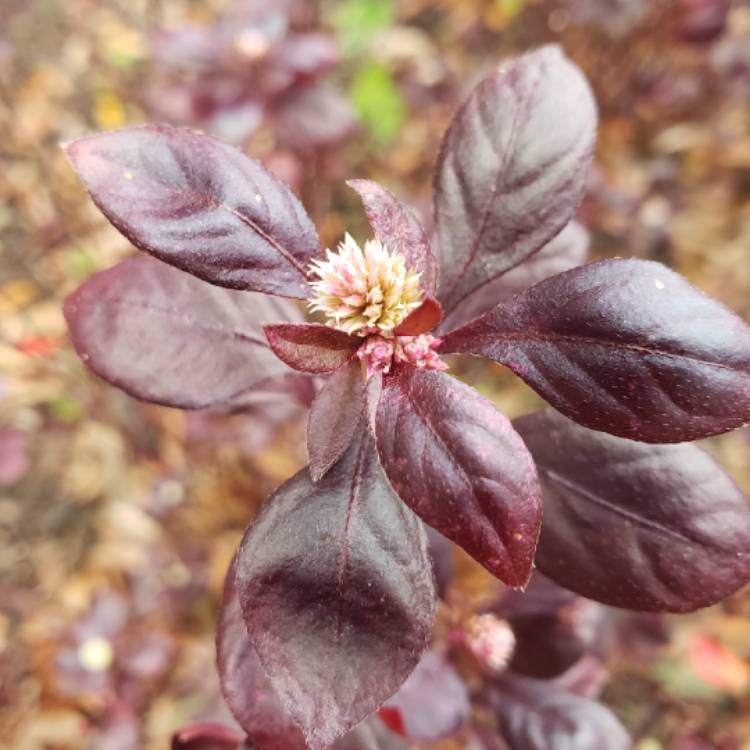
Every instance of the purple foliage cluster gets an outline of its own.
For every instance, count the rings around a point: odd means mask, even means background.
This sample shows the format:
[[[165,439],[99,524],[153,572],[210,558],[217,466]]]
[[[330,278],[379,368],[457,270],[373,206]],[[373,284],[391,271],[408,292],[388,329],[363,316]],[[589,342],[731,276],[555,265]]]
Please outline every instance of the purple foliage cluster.
[[[535,574],[528,592],[500,605],[494,614],[512,625],[517,645],[508,670],[488,664],[472,699],[495,718],[496,728],[470,724],[477,748],[626,748],[628,736],[613,715],[596,701],[598,675],[569,672],[595,646],[581,634],[581,612],[603,611],[598,603],[648,612],[685,612],[719,601],[750,580],[750,513],[745,498],[717,464],[689,441],[731,430],[750,420],[750,327],[660,263],[618,259],[584,265],[587,235],[572,219],[582,194],[596,136],[596,107],[585,77],[553,46],[500,65],[470,95],[447,131],[436,168],[434,195],[436,242],[431,244],[414,214],[392,194],[372,182],[354,180],[377,239],[420,275],[422,302],[392,332],[396,340],[435,332],[438,352],[485,356],[510,368],[555,408],[510,422],[483,396],[446,373],[400,361],[388,369],[367,371],[359,360],[369,338],[303,320],[292,298],[310,299],[313,261],[323,261],[323,250],[304,208],[288,188],[251,159],[207,135],[155,125],[83,138],[66,146],[72,163],[101,211],[134,245],[147,254],[95,275],[67,300],[65,311],[77,352],[95,373],[141,399],[184,408],[225,407],[294,374],[328,376],[312,404],[308,433],[310,465],[279,488],[246,531],[227,579],[218,632],[218,659],[226,700],[250,742],[263,749],[400,747],[372,713],[405,736],[434,738],[469,720],[469,695],[445,653],[426,653],[438,596],[433,573],[449,570],[430,549],[424,523],[460,547],[513,590],[527,587],[535,563],[549,580]],[[175,748],[237,748],[243,738],[220,728],[198,727],[175,737]],[[548,664],[534,650],[547,643]],[[443,708],[430,714],[430,694]]]

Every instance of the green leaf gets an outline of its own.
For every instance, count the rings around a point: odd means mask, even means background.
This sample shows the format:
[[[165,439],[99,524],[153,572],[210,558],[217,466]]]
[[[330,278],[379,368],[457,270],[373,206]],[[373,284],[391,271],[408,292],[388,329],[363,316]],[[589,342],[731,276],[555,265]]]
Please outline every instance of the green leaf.
[[[354,107],[361,121],[367,126],[375,140],[381,145],[388,145],[393,141],[406,116],[406,105],[402,94],[388,69],[378,63],[373,62],[366,65],[359,70],[351,85],[350,95]]]
[[[345,0],[333,5],[332,23],[336,29],[339,46],[345,56],[350,57],[361,53],[370,45],[375,35],[391,26],[394,19],[394,0]]]

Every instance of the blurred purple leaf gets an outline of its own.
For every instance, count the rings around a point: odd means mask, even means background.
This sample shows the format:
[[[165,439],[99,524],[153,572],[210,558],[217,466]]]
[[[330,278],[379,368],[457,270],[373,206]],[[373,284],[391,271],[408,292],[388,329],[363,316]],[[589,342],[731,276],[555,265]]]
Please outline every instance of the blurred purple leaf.
[[[360,179],[350,180],[346,183],[360,195],[369,221],[377,239],[392,252],[399,253],[405,260],[407,268],[421,272],[420,287],[429,294],[434,292],[437,282],[437,265],[431,249],[429,240],[420,222],[411,209],[392,193],[374,182]]]
[[[464,549],[492,573],[509,585],[521,588],[528,581],[538,536],[541,513],[538,482],[531,457],[506,418],[489,402],[472,389],[447,375],[410,368],[400,368],[385,378],[377,413],[376,428],[378,451],[389,481],[399,495],[424,521]]]
[[[308,296],[306,266],[322,252],[316,232],[302,205],[289,188],[269,173],[258,163],[220,140],[186,129],[151,125],[84,137],[65,145],[67,154],[97,206],[119,231],[141,250],[212,283],[226,287],[303,298]]]
[[[576,221],[572,221],[540,250],[517,267],[479,288],[459,305],[441,324],[441,330],[450,331],[484,314],[494,307],[546,278],[582,265],[585,261],[588,253],[589,235],[586,229]]]
[[[383,704],[379,712],[380,716],[391,729],[411,739],[437,740],[448,736],[459,729],[470,714],[470,705],[467,689],[463,681],[444,654],[432,651],[425,654],[417,666],[397,693]]]
[[[561,609],[575,601],[577,595],[571,591],[562,587],[536,570],[534,570],[524,591],[504,590],[498,603],[489,608],[492,613],[501,618],[510,619],[516,617],[531,617],[551,615],[557,614]]]
[[[276,356],[295,370],[316,374],[329,373],[343,366],[353,355],[356,350],[362,343],[361,339],[324,325],[313,323],[291,324],[264,325],[264,330],[270,346]]]
[[[427,644],[435,608],[435,594],[424,531],[418,519],[395,497],[382,473],[369,435],[365,432],[316,486],[305,469],[292,478],[269,500],[246,533],[238,554],[236,583],[250,639],[281,702],[302,729],[312,750],[323,748],[367,716],[398,689],[419,660]]]
[[[544,574],[577,593],[608,605],[648,611],[686,612],[718,602],[750,580],[750,504],[731,479],[711,457],[695,445],[644,445],[582,428],[549,410],[515,420],[515,425],[535,458],[543,490],[544,518],[536,562]]]
[[[291,34],[279,42],[274,48],[270,63],[286,68],[299,77],[313,79],[327,74],[333,71],[339,60],[338,50],[335,41],[327,34],[315,32]]]
[[[522,750],[630,750],[632,743],[621,723],[606,707],[591,700],[571,694],[549,682],[520,677],[508,672],[487,684],[480,695],[480,702],[492,711],[497,719],[501,734],[512,748]]]
[[[557,46],[547,46],[500,65],[496,71],[482,81],[456,115],[445,136],[437,166],[434,191],[435,213],[441,260],[441,276],[438,296],[448,314],[464,298],[496,277],[512,269],[541,248],[567,224],[580,201],[596,135],[597,117],[594,99],[586,79]]]
[[[173,735],[172,742],[172,750],[238,750],[243,741],[243,737],[227,727],[219,724],[207,723],[195,723],[182,728]]]
[[[9,485],[18,482],[26,475],[30,468],[30,460],[28,456],[28,433],[20,430],[6,429],[0,429],[0,485]]]
[[[359,359],[354,359],[331,374],[313,403],[308,420],[307,441],[311,476],[315,482],[319,481],[344,453],[351,443],[361,426],[364,408],[365,391]]]
[[[616,259],[587,265],[558,275],[541,282],[473,322],[445,337],[441,352],[465,352],[488,357],[508,366],[559,411],[586,427],[645,442],[662,443],[687,441],[731,430],[750,420],[750,328],[736,315],[689,284],[685,279],[657,262]]]
[[[214,287],[170,266],[147,257],[132,257],[112,268],[94,274],[66,300],[64,310],[76,351],[95,374],[138,398],[170,406],[194,409],[225,403],[264,383],[269,377],[290,372],[268,348],[262,328],[262,323],[300,318],[294,304],[257,294],[237,292]]]

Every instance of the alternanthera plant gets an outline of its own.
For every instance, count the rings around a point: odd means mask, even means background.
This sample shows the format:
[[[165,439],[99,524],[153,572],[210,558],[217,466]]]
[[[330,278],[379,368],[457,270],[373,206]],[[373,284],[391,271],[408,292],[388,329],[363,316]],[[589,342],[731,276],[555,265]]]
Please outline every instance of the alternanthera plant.
[[[557,584],[603,604],[647,611],[685,612],[720,600],[750,579],[750,513],[745,498],[716,463],[690,441],[730,430],[750,420],[750,327],[660,263],[618,258],[581,266],[583,230],[570,222],[581,197],[596,135],[596,108],[588,83],[557,47],[546,47],[501,65],[475,88],[447,130],[436,168],[434,192],[435,239],[431,242],[414,214],[393,194],[371,181],[353,180],[376,236],[361,246],[348,236],[337,251],[324,253],[307,213],[291,191],[257,163],[216,139],[189,130],[150,126],[81,138],[65,149],[100,211],[138,248],[154,257],[136,257],[95,275],[66,301],[65,311],[77,352],[96,374],[139,398],[184,409],[226,406],[295,372],[327,377],[311,408],[308,435],[310,465],[280,487],[248,528],[231,569],[219,629],[219,663],[227,702],[252,742],[262,749],[359,742],[360,724],[398,690],[428,648],[437,595],[424,523],[441,532],[512,589],[526,586],[534,565]],[[510,422],[491,402],[447,372],[446,354],[483,355],[510,368],[555,408]],[[304,322],[298,306],[286,298],[302,299],[323,322]],[[507,739],[518,724],[500,721],[498,727],[512,747],[537,747]],[[525,686],[516,696],[525,705],[539,693]]]

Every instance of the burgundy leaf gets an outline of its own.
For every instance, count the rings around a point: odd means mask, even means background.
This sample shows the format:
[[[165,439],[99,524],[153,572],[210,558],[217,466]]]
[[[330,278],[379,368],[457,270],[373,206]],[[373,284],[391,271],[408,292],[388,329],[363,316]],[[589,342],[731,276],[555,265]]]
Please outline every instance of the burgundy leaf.
[[[301,324],[279,324],[263,326],[270,347],[278,358],[294,369],[305,372],[317,374],[332,372],[346,363],[362,343],[362,339],[358,338],[324,325],[312,323]]]
[[[402,255],[406,262],[407,268],[421,272],[420,287],[427,293],[433,293],[437,284],[437,265],[431,249],[429,240],[420,222],[411,210],[392,193],[373,181],[361,180],[350,180],[346,183],[359,194],[363,202],[368,218],[377,238],[392,252],[396,252]]]
[[[437,652],[427,652],[398,692],[381,707],[379,714],[382,720],[394,731],[412,739],[436,740],[448,736],[457,730],[469,716],[470,706],[466,686],[445,655]]]
[[[446,599],[454,577],[454,563],[453,554],[454,546],[448,539],[431,527],[426,527],[429,545],[429,552],[438,592],[439,598]]]
[[[510,367],[553,406],[584,426],[644,442],[680,442],[728,431],[750,420],[750,327],[721,304],[698,291],[677,274],[656,262],[615,259],[581,267],[547,279],[445,338],[440,352],[466,352],[486,356]]]
[[[565,607],[573,603],[577,597],[575,593],[564,588],[535,570],[532,575],[524,591],[505,590],[497,603],[488,609],[499,618],[509,619],[520,617],[533,617],[555,615]]]
[[[182,728],[175,733],[172,739],[172,750],[237,750],[243,741],[243,737],[227,727],[219,724],[207,723],[195,723]]]
[[[529,578],[541,520],[539,486],[531,456],[509,422],[492,404],[466,385],[442,373],[401,367],[385,379],[377,414],[376,429],[378,450],[387,476],[397,493],[424,521],[463,548],[492,573],[509,585],[522,588]]]
[[[644,445],[582,428],[550,410],[519,419],[514,423],[535,458],[543,487],[544,519],[536,563],[543,572],[563,586],[605,604],[639,610],[685,612],[719,601],[750,580],[750,504],[730,478],[711,457],[695,445]]]
[[[576,221],[572,221],[538,252],[510,271],[479,288],[459,305],[453,311],[441,324],[441,330],[450,331],[482,315],[500,303],[505,302],[515,295],[544,279],[583,264],[588,256],[589,235],[586,229]]]
[[[493,711],[498,721],[501,734],[512,748],[529,750],[630,750],[632,743],[621,723],[609,710],[599,703],[569,693],[551,683],[516,676],[511,673],[505,673],[486,686],[480,697],[480,701]]]
[[[344,453],[351,443],[358,431],[363,417],[365,391],[359,359],[354,359],[331,374],[313,403],[308,420],[307,441],[311,476],[315,482],[319,481]]]
[[[595,104],[589,85],[577,67],[567,60],[558,46],[548,46],[503,64],[479,84],[457,115],[445,135],[437,167],[434,191],[436,224],[441,254],[441,277],[438,297],[448,313],[472,291],[519,264],[550,241],[570,220],[581,197],[595,139],[597,120]]]
[[[335,467],[315,486],[306,468],[287,482],[267,503],[247,531],[238,554],[236,582],[249,637],[277,695],[303,731],[312,750],[320,750],[366,717],[397,690],[417,663],[427,644],[435,608],[435,595],[424,530],[418,519],[394,496],[380,468],[369,436],[365,430]]]
[[[422,334],[432,330],[439,324],[442,319],[442,308],[439,302],[434,298],[430,296],[426,296],[418,307],[403,320],[394,330],[395,334],[401,336],[414,336]]]
[[[290,372],[268,348],[262,329],[262,323],[300,317],[293,304],[258,294],[244,293],[217,288],[163,263],[146,257],[132,257],[112,268],[94,274],[66,300],[64,310],[76,351],[95,374],[138,398],[180,408],[202,408],[230,401],[272,377]]]
[[[153,125],[87,136],[66,145],[66,152],[95,203],[116,228],[138,248],[216,285],[302,298],[308,296],[306,267],[322,251],[315,230],[299,201],[288,188],[256,162],[219,140],[185,129]]]

